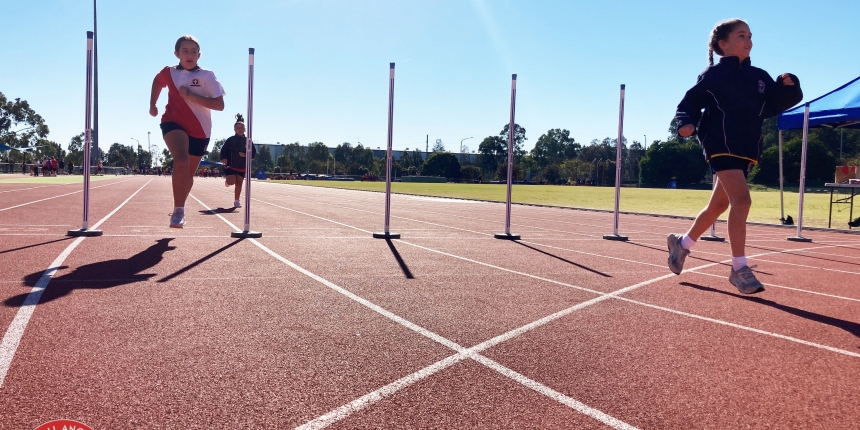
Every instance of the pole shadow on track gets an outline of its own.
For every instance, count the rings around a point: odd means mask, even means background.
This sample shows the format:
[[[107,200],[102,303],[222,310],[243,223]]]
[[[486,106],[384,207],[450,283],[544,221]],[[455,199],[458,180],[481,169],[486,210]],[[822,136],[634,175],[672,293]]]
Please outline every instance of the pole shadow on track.
[[[163,278],[156,281],[160,283],[166,282],[186,272],[208,260],[214,257],[224,251],[234,246],[243,240],[240,238],[226,245],[196,261],[181,269]]]
[[[81,266],[66,274],[52,278],[49,285],[40,298],[39,303],[46,303],[65,296],[77,289],[105,289],[147,280],[155,276],[155,273],[142,273],[155,266],[164,258],[164,253],[177,247],[168,245],[172,238],[165,238],[159,240],[152,246],[126,259],[116,259],[98,262]],[[6,299],[3,303],[8,307],[17,307],[22,305],[30,292],[26,292]],[[38,271],[24,277],[25,286],[31,287],[35,286],[45,271]],[[58,270],[69,268],[67,266],[60,266]]]
[[[211,215],[227,213],[235,213],[237,208],[233,207],[227,208],[222,208],[220,207],[215,209],[209,210],[201,210],[198,212],[202,215]]]
[[[596,274],[604,277],[611,278],[612,276],[608,274],[599,271],[585,266],[575,262],[566,259],[553,254],[534,247],[528,245],[519,241],[512,241],[512,242],[530,249],[551,257],[575,266],[585,270]]]
[[[856,337],[860,338],[860,324],[828,316],[781,304],[774,301],[758,297],[741,296],[737,294],[716,289],[688,282],[682,282],[679,284],[703,291],[717,293],[768,306],[781,311],[813,321],[845,330]]]
[[[36,247],[50,244],[54,243],[74,239],[71,237],[63,237],[65,238],[34,244],[25,246],[12,249],[0,251],[0,254],[2,254],[21,250]]]
[[[414,279],[414,276],[397,250],[393,243],[391,239],[385,239],[392,253],[400,267],[407,279]]]

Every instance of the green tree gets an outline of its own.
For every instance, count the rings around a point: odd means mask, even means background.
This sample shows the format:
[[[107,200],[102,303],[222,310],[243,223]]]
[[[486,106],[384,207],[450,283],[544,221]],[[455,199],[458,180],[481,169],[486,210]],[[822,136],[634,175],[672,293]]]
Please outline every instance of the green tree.
[[[436,139],[434,145],[431,150],[435,153],[436,152],[443,152],[445,151],[445,147],[443,141],[440,139]]]
[[[221,162],[220,156],[220,152],[224,145],[227,140],[223,138],[215,141],[213,145],[211,150],[208,151],[205,156],[205,159],[211,162]]]
[[[682,143],[677,140],[672,140],[665,142],[655,142],[648,149],[640,162],[641,182],[650,186],[665,187],[670,181],[675,180],[680,187],[698,183],[703,180],[708,168],[703,156],[701,148],[697,142],[693,141]]]
[[[17,98],[12,101],[8,100],[4,94],[0,91],[0,143],[13,147],[19,147],[34,146],[41,143],[38,142],[45,139],[49,133],[49,129],[43,118],[32,109],[27,101]]]
[[[481,168],[475,165],[466,165],[461,167],[460,171],[462,179],[466,181],[472,181],[477,179],[483,175],[483,172]]]
[[[306,155],[308,161],[319,161],[323,166],[328,158],[329,152],[327,147],[324,143],[320,142],[314,142],[309,144]]]
[[[498,181],[507,182],[508,163],[500,163],[495,172],[495,176]],[[513,181],[517,181],[521,180],[521,169],[518,163],[513,163],[512,176]]]
[[[253,158],[252,161],[253,169],[256,170],[261,168],[267,171],[271,171],[274,167],[274,163],[271,152],[268,145],[261,145],[257,151],[257,157]]]
[[[454,154],[446,152],[432,152],[424,164],[423,169],[423,175],[430,176],[442,176],[448,178],[460,178],[460,162]]]
[[[335,148],[333,152],[334,157],[335,161],[340,163],[344,165],[348,165],[353,161],[352,156],[352,147],[349,142],[345,142]]]
[[[570,132],[565,129],[551,129],[544,134],[539,138],[531,152],[532,156],[539,166],[544,167],[550,164],[559,164],[568,159],[577,158],[581,145],[575,142],[575,140],[569,136]]]
[[[814,182],[826,183],[833,180],[837,159],[819,139],[808,139],[806,174],[807,183]],[[751,171],[749,176],[750,182],[761,184],[770,184],[774,185],[779,183],[779,146],[771,146],[764,151],[757,164]],[[789,140],[784,140],[783,158],[784,178],[788,183],[799,183],[802,151],[802,136],[795,135]]]

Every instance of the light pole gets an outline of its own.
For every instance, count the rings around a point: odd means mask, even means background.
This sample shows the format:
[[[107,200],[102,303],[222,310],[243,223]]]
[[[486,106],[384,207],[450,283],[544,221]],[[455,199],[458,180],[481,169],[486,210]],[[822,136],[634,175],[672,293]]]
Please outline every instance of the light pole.
[[[151,143],[150,138],[150,132],[147,132],[148,147],[149,149],[150,157],[152,157]]]
[[[644,139],[644,145],[645,149],[647,149],[648,143],[647,139],[647,135],[643,135]]]
[[[468,137],[463,139],[462,138],[460,146],[461,162],[462,162],[463,155],[464,151],[463,146],[463,142],[466,140],[473,138],[474,137]]]
[[[132,137],[131,139],[137,141],[138,145],[138,152],[137,150],[138,156],[138,166],[140,163],[140,151],[141,145],[138,139]]]

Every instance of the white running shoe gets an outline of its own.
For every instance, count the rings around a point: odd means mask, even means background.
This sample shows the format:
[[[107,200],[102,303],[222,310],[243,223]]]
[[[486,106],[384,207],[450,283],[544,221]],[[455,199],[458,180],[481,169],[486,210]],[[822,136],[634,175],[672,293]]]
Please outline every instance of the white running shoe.
[[[185,221],[185,216],[184,209],[175,209],[171,215],[170,222],[170,228],[183,228]]]
[[[235,200],[234,203],[234,208],[241,208],[242,206],[239,200]]]

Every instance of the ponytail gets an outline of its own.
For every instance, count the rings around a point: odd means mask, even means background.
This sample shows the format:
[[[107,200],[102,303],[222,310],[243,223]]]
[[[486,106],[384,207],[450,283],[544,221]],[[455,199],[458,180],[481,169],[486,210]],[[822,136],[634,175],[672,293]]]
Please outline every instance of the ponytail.
[[[708,44],[709,50],[709,64],[713,66],[713,53],[715,52],[722,57],[723,54],[722,50],[719,46],[719,41],[727,40],[729,35],[734,29],[737,24],[746,24],[742,19],[732,19],[718,23],[711,32],[710,39]]]

